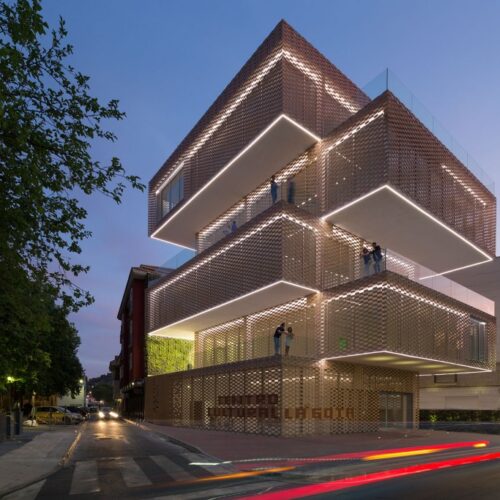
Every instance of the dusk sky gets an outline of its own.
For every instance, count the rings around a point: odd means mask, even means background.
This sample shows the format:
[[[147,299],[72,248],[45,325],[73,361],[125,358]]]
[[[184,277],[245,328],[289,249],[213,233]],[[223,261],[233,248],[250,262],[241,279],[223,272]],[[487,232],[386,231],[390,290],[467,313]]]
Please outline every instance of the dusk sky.
[[[44,14],[52,25],[60,14],[66,20],[70,41],[76,49],[71,62],[77,69],[91,77],[92,92],[103,100],[117,98],[128,117],[112,127],[118,136],[118,142],[95,145],[95,157],[104,162],[117,155],[130,173],[139,175],[145,185],[280,19],[285,19],[361,88],[388,66],[447,128],[500,187],[499,153],[500,149],[500,1],[372,0],[344,1],[324,0],[201,0],[197,1],[125,0],[49,0],[44,2]],[[91,266],[91,271],[77,282],[95,295],[96,303],[72,317],[82,339],[79,355],[88,377],[107,372],[109,362],[119,351],[119,323],[116,316],[130,267],[143,263],[160,265],[181,249],[147,238],[147,194],[128,190],[120,206],[98,194],[86,199],[83,204],[88,210],[87,224],[94,236],[83,244],[82,262]]]

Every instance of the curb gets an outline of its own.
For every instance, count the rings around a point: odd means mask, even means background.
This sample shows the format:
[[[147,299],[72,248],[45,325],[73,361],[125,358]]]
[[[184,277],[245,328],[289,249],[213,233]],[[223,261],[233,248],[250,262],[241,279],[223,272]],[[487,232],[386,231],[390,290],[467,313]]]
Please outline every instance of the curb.
[[[66,465],[81,438],[82,434],[84,430],[87,426],[87,422],[83,422],[80,426],[76,435],[73,441],[70,445],[65,453],[56,466],[50,471],[37,477],[36,479],[32,479],[16,486],[6,490],[0,491],[0,499],[34,484],[45,479],[46,479],[58,471]]]
[[[172,437],[170,435],[158,432],[152,429],[143,423],[137,422],[123,418],[128,423],[137,426],[143,430],[151,432],[161,437],[167,437],[168,441],[172,443],[182,447],[189,451],[189,452],[202,454],[207,456],[211,456],[200,449],[190,444]]]

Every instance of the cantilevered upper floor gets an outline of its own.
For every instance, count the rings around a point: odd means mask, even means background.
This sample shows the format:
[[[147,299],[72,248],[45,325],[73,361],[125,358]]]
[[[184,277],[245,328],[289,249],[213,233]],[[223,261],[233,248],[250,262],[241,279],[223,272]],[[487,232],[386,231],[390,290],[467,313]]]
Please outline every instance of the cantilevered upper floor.
[[[324,170],[325,193],[322,218],[346,229],[368,240],[376,240],[440,274],[491,260],[495,253],[496,200],[492,192],[443,145],[409,110],[393,93],[386,91],[353,117],[348,120],[321,142],[318,155]]]
[[[243,197],[369,102],[369,98],[283,20],[275,28],[151,180],[149,187],[149,233],[151,237],[194,249],[196,233]]]
[[[267,308],[307,297],[317,297],[323,292],[350,283],[355,289],[360,278],[367,274],[360,257],[364,240],[344,230],[321,221],[316,217],[288,203],[281,201],[270,207],[185,263],[171,274],[153,284],[147,291],[146,302],[147,330],[149,334],[178,338],[193,339],[196,332],[250,315]],[[442,276],[429,278],[429,270],[391,250],[384,250],[384,256],[379,269],[399,274],[434,293],[438,293],[489,316],[494,316],[494,305],[492,301]]]

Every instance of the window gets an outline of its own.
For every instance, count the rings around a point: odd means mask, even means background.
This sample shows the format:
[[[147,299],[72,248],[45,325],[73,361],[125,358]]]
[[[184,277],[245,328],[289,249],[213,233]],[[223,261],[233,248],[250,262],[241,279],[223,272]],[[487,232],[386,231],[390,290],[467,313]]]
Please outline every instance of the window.
[[[164,187],[160,194],[161,210],[161,215],[162,217],[172,210],[184,197],[184,173],[181,171]]]
[[[487,346],[486,323],[472,317],[470,319],[471,326],[470,327],[470,349],[469,353],[471,361],[477,361],[479,362],[487,360]]]
[[[129,346],[132,346],[133,342],[133,323],[132,319],[130,319],[129,324]]]

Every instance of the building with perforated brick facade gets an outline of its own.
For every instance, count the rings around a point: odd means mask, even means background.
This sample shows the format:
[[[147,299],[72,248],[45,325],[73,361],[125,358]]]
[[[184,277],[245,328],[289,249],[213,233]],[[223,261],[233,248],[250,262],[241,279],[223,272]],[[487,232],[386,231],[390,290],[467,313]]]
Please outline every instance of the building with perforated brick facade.
[[[390,89],[388,72],[376,96],[362,91],[284,21],[279,23],[154,176],[149,185],[149,234],[153,238],[194,250],[194,257],[146,289],[146,329],[149,341],[173,346],[181,341],[190,369],[171,369],[166,373],[149,373],[145,385],[145,415],[150,421],[172,425],[276,435],[294,435],[372,431],[382,426],[418,424],[419,377],[440,374],[488,372],[494,369],[496,328],[493,301],[448,279],[447,273],[491,261],[495,254],[496,199],[489,185],[473,167],[445,145],[436,132]],[[279,354],[275,354],[273,333],[282,322],[295,333],[287,356],[282,335]],[[381,258],[364,265],[362,251],[376,241],[383,247]],[[269,183],[272,175],[277,185],[273,194]]]

